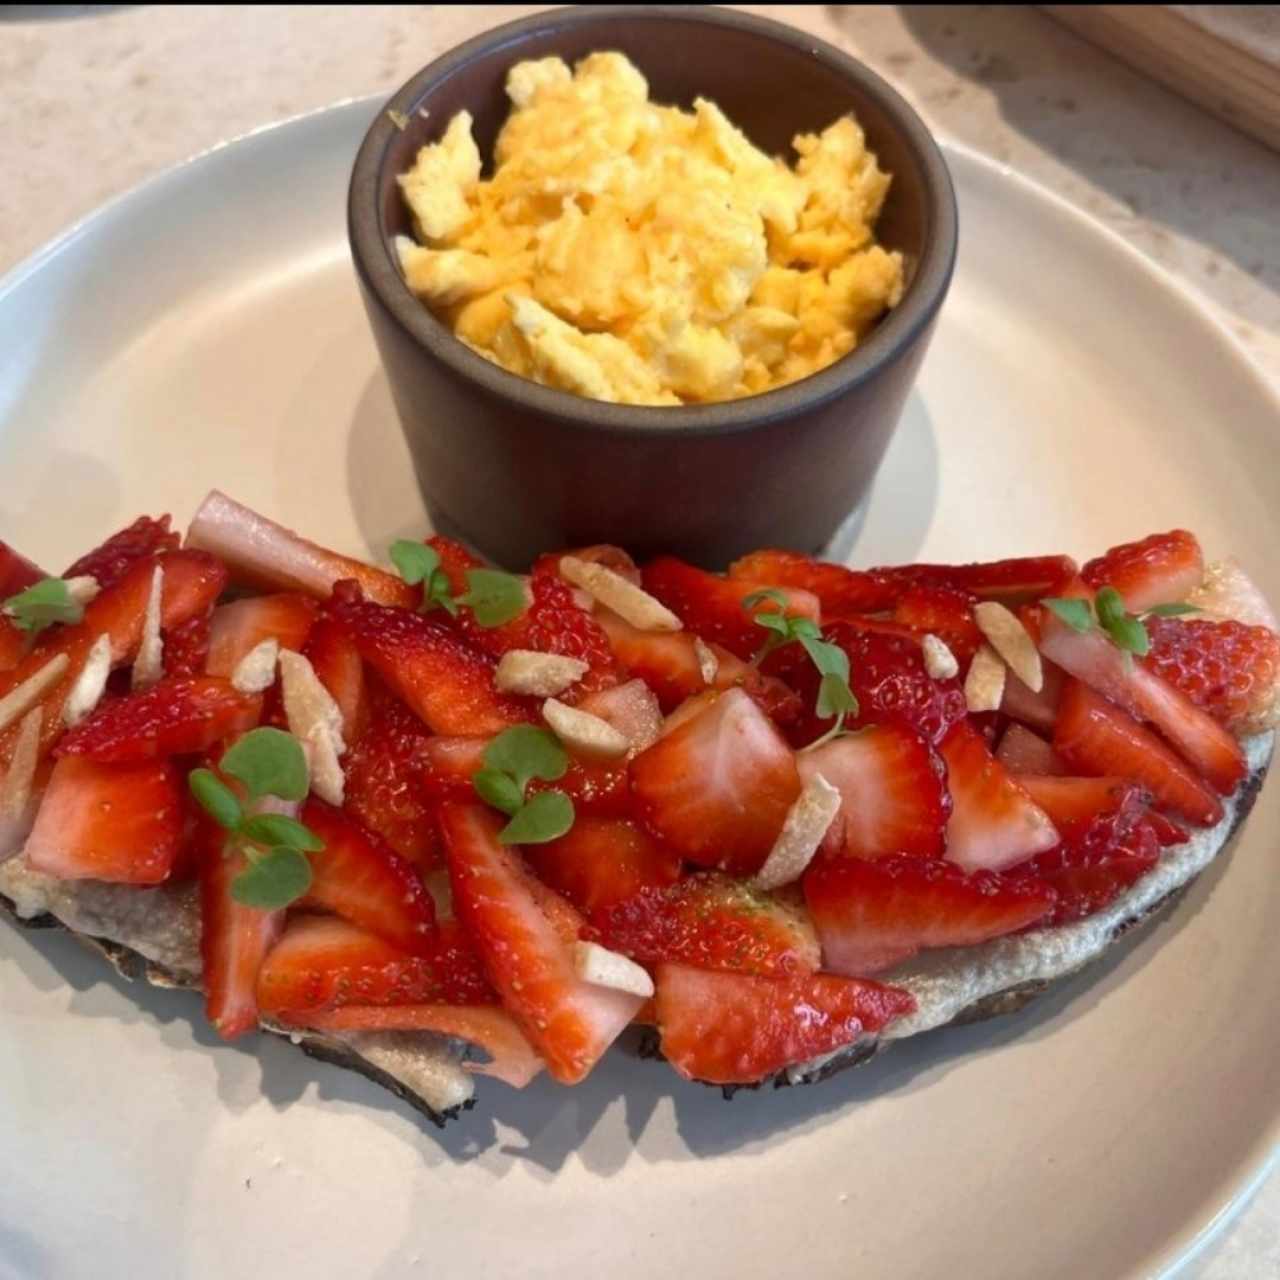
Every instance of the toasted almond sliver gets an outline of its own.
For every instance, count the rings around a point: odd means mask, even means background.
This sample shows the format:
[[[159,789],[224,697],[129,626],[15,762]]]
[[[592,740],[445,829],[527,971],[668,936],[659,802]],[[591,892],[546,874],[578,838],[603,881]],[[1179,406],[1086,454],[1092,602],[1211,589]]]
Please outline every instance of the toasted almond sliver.
[[[583,981],[646,998],[652,997],[655,989],[652,979],[646,970],[627,957],[592,942],[579,941],[574,944],[574,963],[577,974]]]
[[[630,740],[616,728],[601,718],[568,706],[552,697],[545,700],[542,707],[542,714],[548,725],[569,749],[588,759],[603,760],[619,759],[629,753],[631,746]]]
[[[1035,693],[1043,689],[1043,670],[1039,651],[1020,619],[1005,606],[997,602],[985,601],[974,605],[974,619],[986,638],[1012,671]]]
[[[230,676],[230,683],[237,691],[247,695],[265,692],[274,682],[280,647],[276,637],[268,637],[257,644],[238,661]]]
[[[998,710],[1002,700],[1006,676],[1005,663],[990,645],[984,644],[976,652],[965,680],[964,689],[967,708],[970,712],[981,712]]]
[[[694,636],[693,645],[702,677],[706,685],[711,686],[715,681],[719,668],[719,660],[713,650],[699,636]]]
[[[337,757],[345,752],[342,713],[332,696],[317,676],[309,660],[293,650],[283,649],[278,654],[285,714],[291,734],[303,741],[309,740],[316,725],[324,726],[330,734]]]
[[[841,793],[820,774],[813,774],[788,812],[784,825],[763,865],[753,878],[756,888],[771,890],[799,879],[816,853],[839,810],[842,799]]]
[[[63,708],[63,721],[69,727],[80,723],[95,709],[104,693],[106,684],[111,671],[112,649],[110,636],[105,633],[98,636],[91,647],[79,674],[73,684]]]
[[[522,695],[548,697],[560,694],[583,677],[589,669],[589,663],[571,657],[528,650],[514,649],[505,653],[500,660],[494,673],[494,685],[497,690]]]
[[[648,631],[676,632],[683,628],[679,618],[653,596],[607,567],[571,556],[563,556],[559,564],[560,573],[570,583],[585,590],[600,604],[611,610],[637,629]]]
[[[5,729],[23,717],[66,672],[70,661],[66,653],[58,653],[42,667],[0,699],[0,730]]]
[[[317,723],[302,742],[308,763],[310,790],[326,802],[340,808],[345,801],[345,775],[338,757],[337,745],[327,725]]]
[[[163,641],[161,631],[164,570],[158,564],[153,573],[143,623],[141,640],[132,670],[131,685],[134,690],[142,689],[156,683],[163,676]]]
[[[949,647],[938,637],[932,634],[925,634],[921,643],[924,663],[927,674],[932,678],[938,680],[955,678],[959,672],[958,662]]]
[[[29,804],[39,757],[40,733],[43,721],[43,709],[38,706],[27,713],[21,723],[13,748],[8,772],[0,784],[0,817],[14,819],[23,814]]]
[[[101,589],[97,580],[89,575],[82,575],[64,580],[71,600],[83,607],[96,598]]]

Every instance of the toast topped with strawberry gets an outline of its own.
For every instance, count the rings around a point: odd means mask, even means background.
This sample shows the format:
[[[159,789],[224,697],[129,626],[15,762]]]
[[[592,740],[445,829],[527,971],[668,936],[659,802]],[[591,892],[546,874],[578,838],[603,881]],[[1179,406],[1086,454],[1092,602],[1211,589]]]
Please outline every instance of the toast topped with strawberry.
[[[684,1078],[726,1088],[812,1080],[953,1019],[1009,1010],[1101,954],[1120,933],[1176,897],[1243,821],[1267,765],[1280,708],[1280,636],[1267,602],[1233,561],[1207,566],[1195,536],[1180,530],[1117,547],[1082,565],[1060,554],[978,564],[849,569],[785,551],[758,551],[715,575],[668,556],[639,567],[617,546],[581,547],[539,559],[528,576],[501,573],[446,538],[396,542],[382,568],[325,550],[215,491],[180,540],[167,518],[143,517],[55,577],[0,543],[0,904],[18,923],[64,925],[133,976],[200,989],[210,1023],[226,1039],[265,1029],[383,1082],[437,1121],[473,1101],[476,1073],[522,1088],[540,1074],[575,1085],[623,1038],[664,1059]]]

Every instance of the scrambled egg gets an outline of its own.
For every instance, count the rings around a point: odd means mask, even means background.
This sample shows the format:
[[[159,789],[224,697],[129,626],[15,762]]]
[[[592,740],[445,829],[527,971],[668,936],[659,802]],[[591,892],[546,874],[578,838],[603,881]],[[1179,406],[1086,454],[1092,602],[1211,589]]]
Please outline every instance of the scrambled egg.
[[[594,53],[571,70],[557,57],[513,65],[505,86],[513,108],[497,140],[493,177],[485,179],[468,112],[457,113],[438,142],[424,147],[400,182],[420,243],[402,237],[397,245],[407,283],[473,350],[517,374],[594,399],[653,406],[716,401],[763,392],[814,373],[848,352],[903,292],[902,256],[874,244],[873,229],[890,183],[852,116],[795,139],[796,167],[761,153],[710,100],[696,99],[692,112],[651,103],[643,75],[620,53]]]

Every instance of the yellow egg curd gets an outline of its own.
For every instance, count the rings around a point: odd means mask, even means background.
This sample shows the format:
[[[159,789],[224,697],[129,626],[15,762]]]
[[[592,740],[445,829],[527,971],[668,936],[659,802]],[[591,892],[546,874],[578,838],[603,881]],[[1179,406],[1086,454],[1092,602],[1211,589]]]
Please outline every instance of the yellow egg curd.
[[[572,71],[557,57],[514,64],[505,84],[513,108],[497,139],[492,178],[483,179],[469,112],[460,111],[399,179],[419,239],[398,238],[401,263],[408,286],[474,350],[512,372],[586,397],[629,404],[666,405],[720,401],[764,392],[812,374],[849,352],[902,293],[902,257],[874,243],[874,227],[890,183],[851,115],[794,140],[795,168],[758,150],[710,100],[698,98],[691,112],[652,103],[644,76],[620,53],[600,52],[584,58]]]

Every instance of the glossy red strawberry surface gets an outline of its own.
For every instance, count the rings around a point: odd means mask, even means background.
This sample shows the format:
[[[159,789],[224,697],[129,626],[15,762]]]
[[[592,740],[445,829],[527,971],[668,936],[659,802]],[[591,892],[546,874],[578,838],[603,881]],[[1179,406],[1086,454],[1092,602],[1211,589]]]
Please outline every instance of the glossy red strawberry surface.
[[[1204,558],[1196,536],[1186,530],[1173,530],[1112,548],[1102,556],[1086,563],[1081,571],[1082,579],[1094,590],[1110,586],[1120,593],[1128,610],[1135,613],[1163,604],[1182,602],[1200,583],[1204,574]]]
[[[82,576],[92,576],[103,590],[114,585],[133,564],[164,551],[176,550],[181,544],[180,535],[170,529],[170,515],[157,518],[141,516],[130,525],[107,539],[102,545],[73,562],[61,576],[66,579]]]

